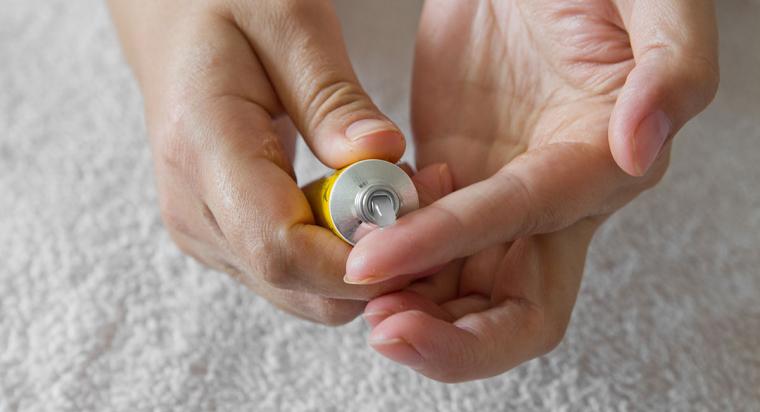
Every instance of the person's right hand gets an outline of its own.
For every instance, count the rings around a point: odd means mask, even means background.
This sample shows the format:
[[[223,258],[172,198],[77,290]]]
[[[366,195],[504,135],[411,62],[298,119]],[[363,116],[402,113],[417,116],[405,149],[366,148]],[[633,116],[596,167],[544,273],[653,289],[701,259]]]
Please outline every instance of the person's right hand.
[[[497,375],[555,348],[564,337],[581,283],[586,253],[595,230],[609,215],[658,182],[667,169],[672,136],[711,102],[719,80],[717,37],[713,3],[708,0],[598,0],[592,1],[542,0],[466,1],[426,0],[417,39],[412,99],[412,119],[418,165],[444,161],[451,169],[455,191],[430,206],[402,217],[394,226],[368,234],[352,249],[345,280],[363,285],[448,264],[442,270],[405,291],[386,295],[368,303],[365,316],[373,327],[368,340],[378,352],[429,377],[450,383]]]
[[[314,225],[311,210],[296,182],[291,164],[296,127],[318,159],[329,167],[338,168],[368,157],[396,161],[402,156],[406,144],[400,130],[378,110],[356,80],[341,37],[339,24],[329,0],[265,0],[254,2],[240,0],[189,2],[174,0],[111,0],[111,10],[128,58],[136,74],[144,96],[163,219],[178,247],[203,263],[229,273],[280,308],[297,315],[327,324],[344,324],[362,311],[366,299],[407,284],[405,278],[371,286],[347,285],[342,280],[350,247],[328,230]],[[437,182],[441,167],[437,167],[422,173]]]

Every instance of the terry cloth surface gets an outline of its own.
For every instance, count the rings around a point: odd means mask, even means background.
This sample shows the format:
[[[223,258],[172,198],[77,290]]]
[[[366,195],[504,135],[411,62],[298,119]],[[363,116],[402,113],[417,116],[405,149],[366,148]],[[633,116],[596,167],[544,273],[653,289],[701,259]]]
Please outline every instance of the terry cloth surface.
[[[0,15],[0,411],[296,411],[329,410],[371,411],[614,410],[760,410],[760,70],[760,1],[738,0],[719,2],[723,79],[715,104],[678,135],[667,179],[614,216],[595,236],[578,302],[565,340],[554,352],[497,378],[451,386],[427,380],[375,354],[365,343],[367,328],[360,319],[338,329],[319,326],[284,315],[227,277],[205,269],[177,251],[160,223],[139,93],[121,54],[102,0],[5,0]],[[338,6],[357,71],[379,106],[408,131],[408,86],[418,1],[342,1]],[[297,172],[306,179],[322,172],[302,155]]]

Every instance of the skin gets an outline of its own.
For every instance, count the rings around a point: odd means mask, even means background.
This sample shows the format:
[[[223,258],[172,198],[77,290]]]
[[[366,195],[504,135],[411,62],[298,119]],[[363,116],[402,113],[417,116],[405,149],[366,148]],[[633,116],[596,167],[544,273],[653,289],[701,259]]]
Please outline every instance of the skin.
[[[345,323],[362,311],[373,329],[369,341],[377,351],[432,378],[451,383],[499,374],[556,346],[565,332],[581,280],[586,250],[595,230],[608,215],[660,180],[666,169],[671,137],[712,99],[718,80],[715,22],[711,2],[702,0],[576,1],[427,1],[419,28],[414,73],[412,115],[420,172],[414,176],[424,207],[387,229],[370,233],[352,249],[327,230],[317,226],[292,170],[293,138],[297,129],[318,159],[334,169],[368,157],[397,161],[404,150],[404,139],[396,126],[376,108],[359,84],[349,62],[331,2],[324,0],[213,0],[205,2],[110,0],[112,15],[143,94],[163,219],[178,247],[201,262],[228,273],[283,310],[330,326]]]
[[[399,129],[381,113],[359,85],[347,56],[331,1],[265,0],[252,3],[246,1],[110,0],[110,8],[126,54],[142,90],[163,222],[180,249],[208,266],[230,274],[276,306],[292,314],[328,325],[340,325],[359,315],[368,299],[406,286],[410,279],[393,279],[378,285],[358,286],[342,282],[350,247],[328,230],[314,225],[314,217],[297,183],[292,166],[295,131],[300,131],[318,160],[335,169],[369,157],[397,161],[406,147]],[[432,164],[413,178],[424,199],[451,186],[446,167]]]
[[[712,4],[707,1],[461,1],[427,0],[417,38],[412,107],[419,166],[441,161],[450,164],[455,191],[421,210],[401,218],[393,227],[367,235],[356,245],[349,258],[346,281],[366,285],[445,264],[441,272],[413,284],[407,290],[379,297],[368,304],[364,316],[373,328],[368,341],[380,353],[439,381],[454,382],[494,376],[553,349],[564,336],[581,282],[586,252],[594,232],[607,216],[659,181],[667,169],[671,136],[711,101],[718,83],[716,35]]]

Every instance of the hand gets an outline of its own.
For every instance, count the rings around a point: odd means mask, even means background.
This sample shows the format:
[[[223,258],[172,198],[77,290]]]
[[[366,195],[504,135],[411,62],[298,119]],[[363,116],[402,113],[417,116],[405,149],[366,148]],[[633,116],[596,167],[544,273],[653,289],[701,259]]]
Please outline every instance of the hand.
[[[412,111],[419,166],[441,161],[450,165],[456,191],[427,207],[400,219],[393,227],[369,234],[357,244],[348,259],[347,281],[368,284],[446,264],[438,274],[413,284],[407,291],[387,295],[369,302],[364,315],[373,327],[369,342],[383,355],[412,367],[427,376],[444,381],[459,381],[493,376],[551,350],[562,340],[581,282],[586,251],[595,230],[606,217],[659,180],[667,168],[670,137],[712,100],[718,81],[716,33],[712,4],[708,1],[518,1],[479,1],[459,2],[427,0],[417,39]]]
[[[406,285],[409,280],[399,279],[372,286],[355,286],[342,283],[349,246],[325,229],[315,226],[310,208],[295,180],[292,165],[294,124],[317,157],[326,165],[337,168],[368,157],[398,161],[404,150],[404,139],[397,127],[376,108],[359,84],[347,56],[331,1],[268,0],[255,2],[239,0],[202,2],[126,0],[111,0],[112,13],[145,98],[147,122],[150,133],[163,219],[178,247],[205,264],[232,274],[278,307],[302,317],[329,324],[342,324],[359,314],[368,298]],[[433,175],[437,183],[439,168],[433,168],[417,182]]]

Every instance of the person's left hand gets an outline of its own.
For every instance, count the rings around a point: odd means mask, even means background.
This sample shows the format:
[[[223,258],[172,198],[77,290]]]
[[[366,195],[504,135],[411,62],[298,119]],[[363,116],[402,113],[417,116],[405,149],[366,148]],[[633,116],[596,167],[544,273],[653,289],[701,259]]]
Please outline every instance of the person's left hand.
[[[345,281],[365,284],[446,265],[436,275],[416,282],[409,289],[377,298],[366,307],[365,317],[373,328],[369,341],[378,352],[439,381],[459,381],[493,376],[553,349],[564,335],[580,284],[586,252],[594,231],[605,217],[660,180],[668,166],[669,138],[712,100],[718,81],[716,34],[712,3],[708,1],[485,1],[458,2],[427,0],[421,21],[416,52],[412,113],[419,167],[438,161],[450,165],[456,191],[425,208],[400,219],[395,226],[373,232],[360,241],[350,254]]]

